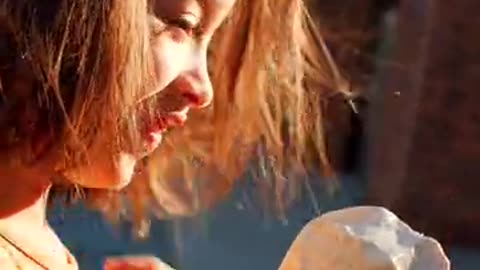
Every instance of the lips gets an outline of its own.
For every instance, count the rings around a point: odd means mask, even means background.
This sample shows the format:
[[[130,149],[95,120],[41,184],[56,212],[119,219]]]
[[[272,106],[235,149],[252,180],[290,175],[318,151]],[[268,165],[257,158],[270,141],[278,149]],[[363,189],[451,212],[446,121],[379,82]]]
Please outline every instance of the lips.
[[[168,130],[176,127],[180,127],[184,125],[187,119],[188,109],[176,112],[163,113],[158,115],[146,126],[145,143],[146,151],[150,152],[159,146],[162,140],[163,134]]]

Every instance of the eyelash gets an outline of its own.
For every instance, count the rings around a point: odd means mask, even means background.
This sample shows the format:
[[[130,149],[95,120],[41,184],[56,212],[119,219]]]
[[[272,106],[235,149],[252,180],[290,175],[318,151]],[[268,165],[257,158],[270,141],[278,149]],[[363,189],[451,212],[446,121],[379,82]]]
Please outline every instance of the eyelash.
[[[157,17],[152,15],[151,20],[151,26],[153,37],[157,36],[163,32],[170,29],[174,39],[180,42],[185,40],[188,38],[195,36],[200,32],[198,26],[194,24],[189,20],[185,18],[180,17],[172,19],[160,19]]]
[[[194,33],[197,27],[188,20],[180,17],[180,18],[173,19],[167,20],[167,24],[173,27],[175,27],[183,31],[190,36],[194,35]]]

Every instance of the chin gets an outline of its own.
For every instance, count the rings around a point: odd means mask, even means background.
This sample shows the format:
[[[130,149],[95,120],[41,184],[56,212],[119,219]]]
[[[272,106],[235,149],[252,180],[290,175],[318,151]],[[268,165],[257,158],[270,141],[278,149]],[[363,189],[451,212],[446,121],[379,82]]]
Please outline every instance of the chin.
[[[134,155],[124,153],[119,155],[119,157],[114,167],[114,171],[111,179],[109,183],[103,188],[110,189],[119,190],[123,188],[129,184],[132,180],[133,176],[135,172],[135,168],[138,160]]]
[[[86,188],[119,190],[122,189],[130,183],[134,175],[137,158],[133,155],[126,153],[121,153],[113,160],[103,162],[99,161],[96,162],[90,166],[81,167],[69,173],[68,176],[74,183]]]

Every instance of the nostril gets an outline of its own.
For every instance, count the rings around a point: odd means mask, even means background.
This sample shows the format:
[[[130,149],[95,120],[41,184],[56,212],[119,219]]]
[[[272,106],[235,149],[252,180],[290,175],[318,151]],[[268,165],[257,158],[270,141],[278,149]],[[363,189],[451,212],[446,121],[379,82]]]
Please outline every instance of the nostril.
[[[187,93],[183,93],[183,97],[191,104],[195,107],[203,107],[209,104],[209,99],[208,95],[198,94],[190,92],[185,92]]]
[[[188,103],[191,108],[201,108],[205,107],[211,103],[213,96],[213,90],[210,82],[207,77],[189,73],[187,75],[179,77],[179,80],[176,81],[176,88],[184,102]]]
[[[190,104],[194,104],[195,106],[199,106],[197,105],[201,104],[201,100],[200,96],[190,92],[186,92],[182,94],[184,95],[183,96]]]

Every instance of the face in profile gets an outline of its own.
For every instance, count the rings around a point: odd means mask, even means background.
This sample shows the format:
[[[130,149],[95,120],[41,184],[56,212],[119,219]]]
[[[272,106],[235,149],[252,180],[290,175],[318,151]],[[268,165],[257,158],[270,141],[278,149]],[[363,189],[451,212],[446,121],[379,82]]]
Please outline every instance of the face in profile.
[[[108,150],[108,141],[96,141],[89,150],[90,156],[90,165],[79,167],[71,172],[73,181],[82,186],[92,188],[120,188],[128,184],[134,172],[137,161],[149,154],[161,144],[163,132],[168,129],[182,126],[188,116],[189,110],[202,108],[210,104],[213,94],[212,86],[207,71],[207,49],[214,33],[224,20],[233,7],[235,0],[156,0],[152,5],[148,20],[151,33],[151,47],[154,69],[154,85],[149,92],[138,98],[138,105],[150,99],[155,99],[158,105],[154,119],[145,122],[138,131],[138,137],[142,140],[140,149],[125,148],[114,154]]]

